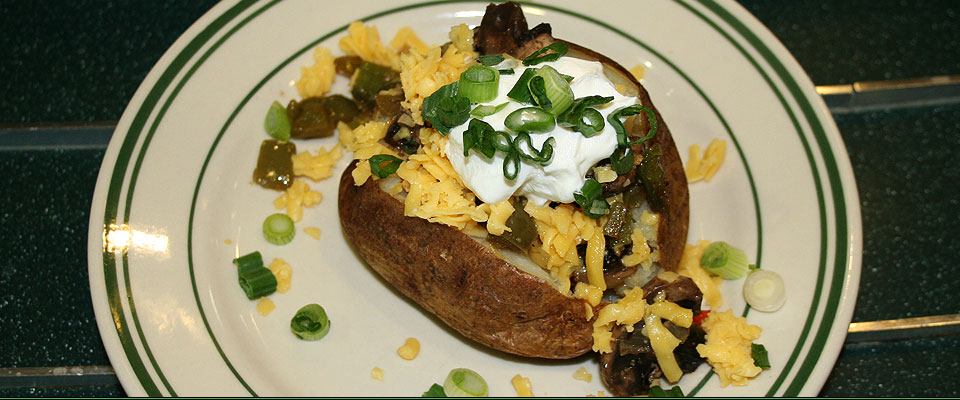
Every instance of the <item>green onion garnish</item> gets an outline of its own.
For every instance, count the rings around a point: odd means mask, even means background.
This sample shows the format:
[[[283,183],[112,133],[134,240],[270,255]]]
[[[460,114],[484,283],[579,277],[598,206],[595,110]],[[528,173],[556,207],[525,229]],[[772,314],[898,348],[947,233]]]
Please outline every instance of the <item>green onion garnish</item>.
[[[471,119],[467,129],[463,134],[463,154],[465,157],[469,155],[469,150],[474,148],[488,158],[492,158],[496,150],[492,141],[495,131],[493,127],[484,121],[477,119]]]
[[[681,389],[678,385],[667,390],[665,390],[658,386],[651,386],[649,390],[649,397],[685,397]]]
[[[293,333],[301,339],[309,341],[315,341],[321,339],[329,332],[331,324],[323,307],[317,304],[309,304],[299,309],[295,315],[291,320],[290,326]]]
[[[743,278],[749,271],[747,257],[744,251],[734,247],[723,241],[718,241],[710,244],[703,254],[700,260],[700,265],[707,271],[728,280],[733,280]]]
[[[442,135],[446,136],[449,132],[451,128],[460,124],[452,125],[445,124],[444,122],[455,122],[463,118],[462,123],[469,117],[469,100],[454,102],[447,101],[442,108],[440,104],[444,99],[457,97],[459,81],[448,84],[442,87],[426,98],[424,99],[422,107],[422,118],[430,122],[433,127]],[[461,109],[463,102],[466,102],[466,109],[463,114],[466,116],[454,115],[445,115],[441,118],[442,114]]]
[[[491,105],[480,105],[474,108],[470,113],[471,116],[480,117],[484,117],[492,115],[497,113],[503,110],[509,103],[506,102],[495,106]]]
[[[450,128],[463,124],[470,116],[470,106],[471,100],[464,97],[447,97],[440,100],[437,105],[437,115],[441,124]]]
[[[585,137],[591,137],[602,131],[605,125],[602,115],[596,109],[590,108],[606,104],[613,100],[612,96],[608,97],[598,96],[594,95],[575,99],[569,108],[556,117],[558,125],[568,128],[574,131],[579,132]]]
[[[420,397],[448,397],[444,391],[443,386],[435,383]]]
[[[524,59],[523,64],[527,66],[545,62],[555,61],[567,53],[569,47],[566,43],[560,42],[555,42],[540,49]]]
[[[554,115],[540,108],[534,107],[524,107],[511,112],[506,118],[504,122],[506,127],[515,132],[533,132],[544,133],[552,131],[556,125]]]
[[[537,72],[537,68],[526,68],[519,78],[512,89],[508,92],[507,97],[523,104],[534,104],[532,96],[528,87],[529,82]]]
[[[232,261],[238,266],[238,278],[240,287],[244,292],[248,299],[253,300],[271,294],[276,290],[277,284],[276,278],[270,270],[264,267],[262,257],[259,252],[256,251],[240,257]]]
[[[265,129],[269,136],[277,140],[286,141],[290,139],[291,135],[291,125],[288,116],[286,112],[286,108],[277,101],[274,101],[271,105],[265,119]]]
[[[515,70],[513,69],[499,69],[497,70],[500,74],[501,75],[511,75],[515,74]]]
[[[497,151],[505,152],[510,152],[513,147],[513,140],[510,135],[505,132],[501,131],[495,131],[492,135],[490,141],[492,145]]]
[[[536,105],[553,114],[558,115],[564,112],[567,108],[571,106],[574,100],[574,94],[569,84],[561,75],[558,71],[548,65],[538,69],[528,84],[528,88]]]
[[[574,193],[574,199],[581,207],[585,215],[593,219],[597,219],[609,213],[610,209],[610,205],[603,196],[603,189],[601,184],[595,179],[587,179],[579,192]]]
[[[293,240],[296,232],[293,221],[289,216],[284,213],[276,213],[267,217],[263,223],[263,233],[266,240],[271,243],[277,245],[283,245],[288,243]]]
[[[391,174],[395,173],[401,164],[402,160],[391,155],[383,154],[379,154],[371,157],[368,161],[370,165],[371,171],[373,174],[380,178],[385,178]]]
[[[505,156],[502,169],[505,178],[512,181],[516,179],[518,175],[520,167],[520,157],[518,153],[515,149],[511,149]]]
[[[762,368],[767,369],[771,367],[768,356],[768,352],[762,344],[751,343],[752,357],[756,366]]]
[[[482,65],[475,65],[470,67],[461,74],[459,82],[458,96],[469,99],[473,103],[481,103],[491,101],[496,98],[499,80],[499,71],[490,67]]]
[[[514,140],[513,143],[517,153],[521,158],[543,165],[545,165],[549,163],[552,157],[553,151],[556,141],[553,137],[548,138],[543,144],[541,150],[538,150],[532,145],[530,135],[526,132],[520,132]]]
[[[627,174],[634,166],[635,158],[631,146],[618,146],[610,156],[611,166],[614,171],[619,175]]]
[[[458,368],[450,371],[444,383],[443,388],[446,395],[450,397],[484,397],[488,395],[488,386],[484,379],[474,371],[464,368]]]
[[[504,54],[494,54],[492,55],[486,55],[478,57],[477,61],[484,66],[492,67],[497,65],[505,60]]]
[[[658,127],[657,120],[652,109],[638,104],[620,108],[609,114],[607,118],[616,131],[618,136],[618,143],[621,145],[631,145],[643,143],[653,138],[657,131]],[[632,142],[627,142],[627,135],[621,118],[625,118],[634,115],[639,114],[642,112],[647,114],[650,127],[646,136]]]

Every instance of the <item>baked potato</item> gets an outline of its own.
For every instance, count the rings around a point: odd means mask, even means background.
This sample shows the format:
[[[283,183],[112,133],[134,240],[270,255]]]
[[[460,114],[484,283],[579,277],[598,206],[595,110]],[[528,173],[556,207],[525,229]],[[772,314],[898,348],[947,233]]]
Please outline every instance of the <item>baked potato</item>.
[[[555,359],[573,358],[588,352],[593,345],[593,323],[585,317],[586,302],[558,290],[557,286],[530,272],[529,266],[504,259],[504,252],[488,240],[476,239],[452,227],[405,215],[403,202],[385,190],[395,182],[369,180],[360,186],[355,183],[352,171],[358,166],[355,160],[343,174],[339,186],[339,215],[345,237],[362,259],[396,289],[466,337],[493,349],[522,356]],[[662,179],[657,185],[647,184],[646,197],[656,197],[658,205],[654,210],[659,218],[657,237],[652,246],[659,255],[659,270],[676,271],[687,236],[689,208],[687,184],[680,158],[668,127],[641,84],[624,68],[609,58],[581,46],[565,41],[569,48],[568,56],[597,61],[604,65],[604,72],[622,93],[637,97],[637,102],[652,110],[660,125],[653,140],[633,145],[633,153],[640,155],[657,145],[662,155],[654,166]],[[507,54],[520,60],[554,41],[549,25],[543,24],[529,30],[521,8],[514,3],[489,6],[481,24],[474,32],[475,50],[480,54]],[[635,268],[604,266],[608,286],[623,285],[624,278],[637,272]],[[603,184],[605,193],[621,193],[629,183],[641,181],[635,165],[627,178]],[[628,136],[642,137],[649,127],[644,119],[631,117],[625,123]]]

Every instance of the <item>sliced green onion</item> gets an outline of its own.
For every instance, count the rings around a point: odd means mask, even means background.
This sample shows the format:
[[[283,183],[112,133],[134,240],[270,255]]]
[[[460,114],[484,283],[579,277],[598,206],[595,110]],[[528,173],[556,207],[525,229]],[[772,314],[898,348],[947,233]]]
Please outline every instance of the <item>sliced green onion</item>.
[[[434,398],[447,397],[446,392],[445,394],[444,389],[441,385],[434,383],[427,391],[423,393],[421,397]]]
[[[498,151],[505,152],[510,152],[513,147],[513,140],[510,135],[505,132],[501,131],[495,131],[492,135],[491,140],[492,146]]]
[[[563,113],[567,108],[571,106],[574,100],[574,94],[569,84],[561,75],[557,70],[549,66],[545,66],[538,69],[534,76],[528,83],[528,87],[536,104],[545,110],[555,115]]]
[[[754,269],[747,277],[743,286],[743,295],[748,305],[752,308],[762,312],[773,312],[778,310],[785,304],[786,298],[784,282],[780,275],[773,271],[760,269]]]
[[[594,95],[575,99],[569,108],[556,117],[558,125],[568,128],[580,133],[585,137],[591,137],[602,131],[605,125],[602,115],[596,110],[590,107],[600,106],[608,103],[613,100],[613,96],[607,97]]]
[[[685,397],[680,386],[676,386],[669,389],[665,390],[658,386],[651,386],[649,390],[649,397]]]
[[[514,140],[513,143],[517,153],[521,158],[538,163],[538,164],[545,165],[549,163],[552,157],[553,151],[556,141],[553,137],[548,138],[544,143],[540,151],[538,150],[532,145],[530,135],[526,132],[520,132]]]
[[[540,108],[534,107],[525,107],[516,110],[508,114],[504,122],[505,126],[515,132],[531,132],[544,133],[552,131],[556,125],[554,115]]]
[[[619,175],[627,174],[634,166],[635,157],[633,152],[631,146],[618,146],[610,156],[611,166],[614,171]]]
[[[499,80],[499,71],[490,67],[482,65],[475,65],[470,67],[461,74],[459,82],[458,96],[467,98],[473,103],[478,103],[489,102],[496,98]]]
[[[450,397],[486,397],[488,394],[488,387],[486,382],[479,374],[472,370],[464,368],[458,368],[450,371],[445,381],[443,387],[445,394]]]
[[[545,62],[555,61],[567,53],[569,47],[566,43],[560,42],[555,42],[540,49],[524,59],[523,64],[527,66]]]
[[[326,336],[330,329],[331,324],[323,307],[317,304],[309,304],[299,309],[292,319],[290,324],[291,330],[295,335],[301,339],[309,341],[316,341]]]
[[[480,105],[474,108],[469,114],[476,117],[484,117],[492,115],[497,113],[503,110],[503,109],[510,103],[506,102],[495,106],[491,105]]]
[[[703,254],[700,260],[700,264],[706,271],[728,280],[733,280],[743,278],[749,271],[747,257],[744,251],[734,247],[723,241],[718,241],[710,244]]]
[[[751,343],[752,357],[756,366],[761,368],[768,369],[771,367],[769,360],[768,353],[764,346],[761,344]]]
[[[475,149],[487,157],[492,159],[496,150],[492,141],[495,132],[493,127],[489,124],[479,119],[471,119],[467,129],[463,134],[463,154],[465,157],[469,155],[469,150]]]
[[[459,81],[448,84],[442,87],[426,98],[424,100],[422,106],[422,118],[430,122],[431,124],[441,135],[446,136],[453,126],[443,124],[440,117],[441,111],[440,103],[442,99],[456,97],[458,92]],[[469,103],[467,106],[467,119],[469,116]],[[451,104],[447,104],[448,109]]]
[[[251,300],[273,293],[276,289],[277,283],[276,279],[270,270],[264,267],[261,254],[256,251],[240,257],[232,261],[238,266],[238,280],[241,288],[247,297]]]
[[[504,177],[509,180],[515,180],[519,174],[520,164],[520,157],[518,153],[515,149],[511,149],[505,156],[502,169]]]
[[[507,97],[523,104],[534,104],[532,96],[528,87],[529,82],[537,72],[537,68],[526,68],[519,78],[512,89],[508,92]]]
[[[515,70],[513,69],[499,69],[497,70],[500,74],[501,75],[511,75],[515,74]]]
[[[478,57],[477,61],[484,66],[492,67],[497,65],[504,61],[505,58],[503,54],[494,54],[490,55],[486,55]]]
[[[463,97],[448,97],[440,100],[437,107],[437,115],[439,120],[443,125],[451,128],[463,124],[470,116],[470,106],[471,100]]]
[[[276,213],[269,216],[264,220],[262,229],[265,239],[269,242],[276,245],[283,245],[292,241],[296,232],[293,221],[289,216],[284,213]]]
[[[593,219],[597,219],[610,212],[610,205],[603,196],[603,189],[601,184],[595,179],[587,179],[579,192],[574,193],[575,202],[580,205],[585,215]]]
[[[277,101],[274,101],[271,105],[265,119],[265,129],[269,136],[277,140],[286,141],[290,139],[291,135],[291,124],[287,115],[286,108]]]
[[[638,104],[633,105],[620,108],[609,114],[607,118],[616,131],[618,136],[618,143],[621,145],[633,145],[643,143],[653,138],[657,131],[658,127],[658,122],[652,109]],[[650,127],[646,136],[641,138],[636,141],[628,142],[627,135],[622,119],[634,115],[642,113],[646,113]]]
[[[368,161],[370,165],[371,171],[373,174],[380,178],[385,178],[391,174],[395,173],[401,164],[402,160],[394,156],[385,154],[379,154],[371,157]]]

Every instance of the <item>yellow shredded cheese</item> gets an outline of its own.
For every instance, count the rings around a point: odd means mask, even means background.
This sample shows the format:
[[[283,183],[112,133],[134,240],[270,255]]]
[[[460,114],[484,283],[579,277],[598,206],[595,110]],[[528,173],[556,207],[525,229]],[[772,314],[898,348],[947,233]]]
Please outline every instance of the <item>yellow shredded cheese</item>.
[[[274,275],[277,281],[277,292],[281,293],[285,293],[291,288],[292,274],[292,267],[281,258],[274,258],[268,268]]]
[[[592,381],[592,374],[584,367],[582,366],[576,370],[573,374],[573,379],[583,381],[588,383]]]
[[[307,177],[315,181],[317,181],[331,177],[336,163],[342,156],[341,146],[339,144],[334,146],[329,151],[321,147],[314,155],[307,151],[302,152],[291,157],[293,165],[294,175]]]
[[[663,373],[669,382],[677,382],[683,374],[674,356],[674,349],[680,344],[680,340],[675,337],[662,323],[660,316],[650,313],[644,318],[645,324],[644,329],[654,351],[654,354]]]
[[[299,222],[302,218],[302,207],[310,208],[319,203],[322,199],[322,194],[316,191],[312,191],[307,183],[296,179],[287,190],[280,196],[274,200],[275,207],[279,210],[286,209],[286,214],[295,222]]]
[[[303,231],[314,239],[319,240],[321,236],[322,230],[316,227],[306,227],[302,229],[304,230]]]
[[[506,224],[507,219],[513,214],[514,208],[508,199],[498,203],[490,205],[489,206],[490,211],[486,226],[488,233],[499,236],[508,231],[512,231]]]
[[[647,304],[644,298],[642,288],[637,287],[625,291],[623,298],[612,304],[609,304],[600,310],[593,325],[593,337],[594,339],[593,350],[602,353],[608,353],[612,351],[612,331],[614,324],[619,325],[626,325],[625,330],[630,331],[634,330],[632,326],[644,318],[646,311]]]
[[[448,84],[459,80],[461,74],[470,64],[475,57],[461,51],[455,46],[449,46],[444,53],[438,45],[423,53],[415,49],[400,55],[400,78],[405,98],[400,104],[409,111],[415,123],[419,125],[423,123],[421,112],[423,100],[441,87]]]
[[[645,73],[645,69],[644,65],[640,64],[638,64],[629,70],[629,71],[634,78],[638,80],[638,81],[643,79]]]
[[[511,379],[511,383],[515,389],[517,393],[518,397],[534,397],[532,390],[532,386],[529,379],[518,374]]]
[[[334,58],[328,48],[320,46],[315,49],[313,53],[314,64],[309,67],[300,67],[301,78],[296,83],[296,87],[301,98],[321,97],[330,90],[336,75],[335,71]]]
[[[564,283],[560,291],[569,292],[569,278],[574,268],[580,266],[580,259],[575,246],[594,239],[594,250],[603,248],[603,235],[600,221],[591,219],[570,204],[561,204],[555,208],[534,206],[529,201],[523,209],[536,221],[540,245],[531,249],[530,256],[533,261]],[[603,289],[607,288],[601,279],[595,283],[594,279],[589,279],[590,283]],[[592,268],[596,268],[596,258],[593,264],[588,264],[588,271]],[[599,259],[602,279],[602,255]]]
[[[370,377],[375,380],[382,381],[384,380],[384,371],[379,367],[375,367],[371,370]]]
[[[700,260],[706,248],[710,245],[710,241],[702,240],[695,245],[686,244],[682,254],[677,273],[692,279],[703,294],[704,301],[710,308],[715,310],[720,308],[723,304],[722,294],[718,286],[722,283],[722,278],[716,276],[712,276],[703,269],[700,265]]]
[[[701,156],[699,145],[691,145],[689,149],[690,157],[685,170],[688,183],[692,183],[702,180],[709,182],[717,171],[722,163],[725,155],[726,141],[718,139],[713,139]]]
[[[628,267],[642,264],[642,268],[645,270],[649,270],[652,265],[653,261],[650,248],[646,241],[643,233],[640,228],[635,228],[631,235],[631,239],[633,244],[632,249],[632,253],[627,255],[622,258],[622,263]]]
[[[378,31],[375,26],[365,26],[359,21],[354,21],[348,27],[348,34],[339,40],[339,46],[344,53],[361,57],[365,61],[391,68],[395,70],[400,70],[400,66],[399,57],[395,50],[383,45],[380,39]]]
[[[420,345],[419,341],[415,338],[410,337],[406,339],[405,343],[397,350],[398,355],[402,358],[406,360],[412,360],[418,356],[420,349]]]
[[[452,27],[448,35],[453,45],[466,56],[474,60],[478,55],[474,50],[474,43],[473,30],[466,24],[460,24]]]
[[[701,324],[706,332],[706,343],[697,346],[697,351],[711,365],[718,376],[723,387],[733,384],[737,386],[743,386],[747,384],[749,379],[758,375],[763,370],[753,363],[751,342],[759,338],[762,331],[760,327],[748,324],[745,318],[734,316],[731,309],[723,312],[712,311]]]
[[[256,307],[258,313],[262,316],[266,316],[276,308],[274,303],[270,299],[266,297],[261,297],[258,301]]]
[[[402,27],[397,33],[394,38],[390,43],[390,45],[396,52],[401,54],[410,51],[412,48],[421,53],[426,53],[430,47],[425,44],[414,32],[412,28],[408,27]]]
[[[574,290],[574,297],[580,299],[587,301],[590,305],[595,307],[600,304],[603,294],[603,290],[595,286],[586,283],[578,282]]]

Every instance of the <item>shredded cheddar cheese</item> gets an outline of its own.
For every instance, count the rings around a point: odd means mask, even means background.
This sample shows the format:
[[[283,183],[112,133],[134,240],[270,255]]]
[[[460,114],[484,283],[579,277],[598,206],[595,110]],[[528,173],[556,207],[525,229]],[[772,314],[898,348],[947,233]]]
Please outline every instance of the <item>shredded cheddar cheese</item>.
[[[294,175],[307,177],[315,181],[323,180],[332,176],[334,165],[342,158],[341,145],[335,145],[329,151],[321,147],[314,155],[307,151],[299,153],[291,157],[293,164]]]
[[[517,393],[518,397],[534,397],[532,390],[532,386],[529,379],[518,374],[511,379],[511,383],[515,389]]]
[[[258,313],[262,316],[266,316],[276,308],[272,300],[266,297],[261,297],[258,301],[256,307]]]
[[[296,83],[296,87],[301,98],[320,97],[327,93],[330,89],[336,76],[335,70],[334,59],[329,49],[321,46],[316,48],[313,53],[314,64],[309,67],[300,67],[301,77]]]
[[[640,64],[638,64],[629,70],[629,71],[634,78],[638,80],[638,81],[643,79],[645,73],[645,69],[644,65]]]
[[[294,180],[290,187],[280,196],[274,200],[275,207],[279,210],[286,209],[286,214],[295,222],[299,222],[302,218],[302,207],[312,207],[319,203],[322,199],[322,195],[320,192],[312,191],[307,183],[299,180]]]
[[[726,144],[725,140],[713,139],[701,156],[699,145],[691,145],[689,149],[690,157],[685,169],[686,176],[689,184],[702,180],[709,182],[717,171],[724,160]]]
[[[473,31],[467,24],[460,24],[451,28],[448,36],[455,47],[466,56],[472,59],[474,59],[479,55],[474,52],[474,42]]]
[[[599,258],[590,259],[591,239],[594,252],[598,249],[602,252],[604,241],[603,237],[602,226],[598,220],[590,219],[572,205],[568,204],[560,204],[556,208],[546,207],[537,207],[528,202],[524,209],[536,222],[540,242],[540,246],[531,250],[531,258],[539,265],[563,282],[562,292],[569,292],[569,278],[574,268],[580,266],[580,260],[576,246],[584,242],[588,243],[588,254],[587,269],[589,275],[591,270],[595,271],[593,277],[588,279],[591,284],[602,289],[607,289],[602,277],[602,253]],[[599,277],[595,276],[598,269],[600,272]]]
[[[371,371],[370,373],[370,377],[375,380],[379,381],[383,381],[384,379],[384,373],[383,369],[380,368],[375,366]]]
[[[400,65],[399,56],[395,50],[389,47],[383,45],[380,39],[378,29],[374,26],[365,26],[359,21],[354,21],[348,27],[348,34],[339,40],[339,46],[344,53],[361,57],[365,61],[391,68],[395,70],[400,70]]]
[[[712,311],[701,324],[706,332],[706,343],[697,346],[697,351],[711,365],[718,376],[723,387],[733,384],[737,386],[743,386],[747,384],[749,379],[758,375],[763,370],[754,364],[751,346],[752,341],[759,338],[762,331],[760,327],[748,324],[745,318],[734,316],[731,309],[723,312]]]
[[[306,227],[302,229],[304,230],[303,231],[314,239],[319,240],[322,232],[320,228],[314,227]]]
[[[576,370],[573,375],[573,379],[583,381],[589,383],[592,381],[592,374],[584,367],[582,366]]]
[[[421,112],[423,100],[441,87],[448,84],[459,80],[461,73],[472,63],[474,56],[461,51],[455,46],[449,46],[444,53],[438,45],[423,53],[414,49],[400,56],[400,77],[405,99],[400,104],[409,111],[415,123],[419,125],[423,123]]]
[[[268,268],[273,274],[277,281],[277,292],[281,293],[285,293],[291,288],[292,272],[292,267],[281,258],[275,258],[268,267]]]
[[[410,338],[406,339],[405,343],[397,350],[398,355],[402,358],[406,360],[412,360],[418,356],[420,349],[420,345],[419,341],[415,338]]]
[[[495,204],[489,205],[490,212],[487,222],[487,231],[491,234],[501,236],[503,233],[511,230],[506,224],[507,219],[512,215],[515,210],[509,200],[505,200]]]
[[[717,276],[712,276],[703,269],[700,265],[700,260],[706,248],[710,245],[710,241],[702,240],[695,245],[686,244],[682,254],[677,273],[692,279],[703,294],[704,301],[710,308],[715,310],[720,308],[723,304],[723,299],[719,287],[723,279]]]
[[[421,53],[424,53],[428,51],[430,47],[425,44],[414,32],[412,28],[408,27],[402,27],[397,33],[394,38],[390,43],[390,47],[394,49],[399,54],[405,53],[413,49]]]

